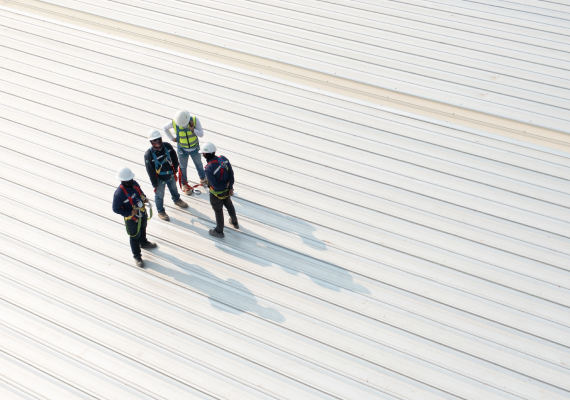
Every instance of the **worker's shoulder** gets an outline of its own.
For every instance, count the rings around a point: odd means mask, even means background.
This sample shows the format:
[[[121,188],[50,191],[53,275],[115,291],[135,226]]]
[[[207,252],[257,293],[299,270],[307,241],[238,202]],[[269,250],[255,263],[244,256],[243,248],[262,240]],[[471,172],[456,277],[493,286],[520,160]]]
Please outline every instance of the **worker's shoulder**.
[[[116,188],[116,189],[114,193],[114,196],[117,197],[125,196],[123,191],[120,185]]]
[[[169,143],[163,142],[163,146],[169,151],[170,151],[174,150],[173,145]]]

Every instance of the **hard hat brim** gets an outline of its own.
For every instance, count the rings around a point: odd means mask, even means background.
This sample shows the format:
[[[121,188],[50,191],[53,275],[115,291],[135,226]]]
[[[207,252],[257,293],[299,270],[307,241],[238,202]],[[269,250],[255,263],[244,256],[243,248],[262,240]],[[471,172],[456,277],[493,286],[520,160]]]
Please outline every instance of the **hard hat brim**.
[[[200,148],[199,153],[203,154],[214,153],[218,150],[217,149],[216,147],[213,143],[209,143],[209,142],[201,145]],[[213,146],[213,150],[212,148]]]
[[[154,129],[150,131],[147,137],[149,141],[151,141],[162,137],[162,134],[157,130]]]
[[[128,181],[132,179],[134,179],[135,175],[132,171],[130,177],[126,178],[127,177],[123,177],[123,178],[119,176],[119,174],[116,175],[116,179],[118,179],[120,181]]]

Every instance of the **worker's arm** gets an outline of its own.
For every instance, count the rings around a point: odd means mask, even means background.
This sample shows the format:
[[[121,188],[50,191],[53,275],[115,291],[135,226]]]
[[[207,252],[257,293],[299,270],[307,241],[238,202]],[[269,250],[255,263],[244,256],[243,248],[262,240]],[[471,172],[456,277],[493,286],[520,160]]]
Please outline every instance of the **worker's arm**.
[[[202,127],[198,118],[196,116],[196,124],[194,128],[194,132],[196,136],[200,138],[203,137],[204,133]]]
[[[133,181],[135,186],[137,186],[139,188],[141,196],[141,200],[145,203],[148,203],[149,201],[145,194],[140,185],[137,181]]]
[[[113,201],[112,208],[114,212],[123,216],[124,217],[128,217],[132,215],[132,208],[130,203],[123,203],[126,198],[123,192],[118,188],[114,195]]]
[[[216,186],[217,182],[211,168],[206,168],[205,170],[205,174],[208,181],[211,187],[212,186],[216,191],[220,189],[217,189]]]
[[[230,179],[229,180],[229,184],[228,189],[232,190],[233,192],[234,178],[234,172],[230,162],[229,164],[229,160],[225,159],[228,161],[228,170]]]
[[[169,121],[163,128],[164,133],[173,141],[176,141],[176,137],[172,135],[171,131],[169,130],[174,129],[174,127],[172,121]]]
[[[145,166],[150,180],[153,187],[154,188],[158,187],[158,178],[157,180],[156,172],[154,166],[154,162],[150,153],[151,152],[150,148],[145,154],[144,158],[145,162]]]
[[[177,152],[172,145],[168,144],[167,149],[168,150],[173,164],[173,167],[175,174],[178,170],[179,164],[179,160],[177,154]]]

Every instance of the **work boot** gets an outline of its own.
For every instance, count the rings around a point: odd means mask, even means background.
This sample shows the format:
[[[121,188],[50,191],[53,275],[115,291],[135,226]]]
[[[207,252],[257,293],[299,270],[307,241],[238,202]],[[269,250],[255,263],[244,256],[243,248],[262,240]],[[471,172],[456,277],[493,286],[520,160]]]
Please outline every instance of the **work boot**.
[[[158,247],[157,246],[157,244],[153,242],[147,241],[145,243],[141,243],[140,247],[144,249],[149,249]]]
[[[187,195],[191,195],[193,192],[193,188],[190,187],[186,185],[182,185],[182,189],[181,189],[183,193]]]
[[[170,220],[169,216],[165,213],[167,212],[159,212],[158,214],[159,218],[166,221],[170,221]]]
[[[180,199],[173,203],[181,208],[187,208],[188,206],[188,204],[182,200]]]
[[[135,263],[137,267],[143,268],[144,266],[144,261],[143,261],[141,256],[137,257],[135,257]]]
[[[230,217],[228,221],[230,225],[232,225],[235,229],[239,229],[239,226],[237,220],[236,220],[235,224],[233,221],[231,217]]]
[[[204,189],[208,190],[209,188],[209,183],[206,177],[204,179],[200,179],[200,181],[201,185],[205,188]]]
[[[221,238],[225,237],[224,233],[223,232],[221,233],[217,231],[215,227],[214,228],[209,230],[209,234],[212,236]]]

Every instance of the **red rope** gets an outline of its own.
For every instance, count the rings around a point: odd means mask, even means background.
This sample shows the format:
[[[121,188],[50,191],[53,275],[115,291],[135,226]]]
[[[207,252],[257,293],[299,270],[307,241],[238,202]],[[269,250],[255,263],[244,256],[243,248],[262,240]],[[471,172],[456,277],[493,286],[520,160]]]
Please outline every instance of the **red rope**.
[[[199,184],[192,186],[189,185],[184,178],[181,172],[181,168],[179,166],[178,171],[178,181],[180,189],[182,189],[182,182],[183,182],[185,183],[183,184],[192,189],[196,188],[202,184]]]

